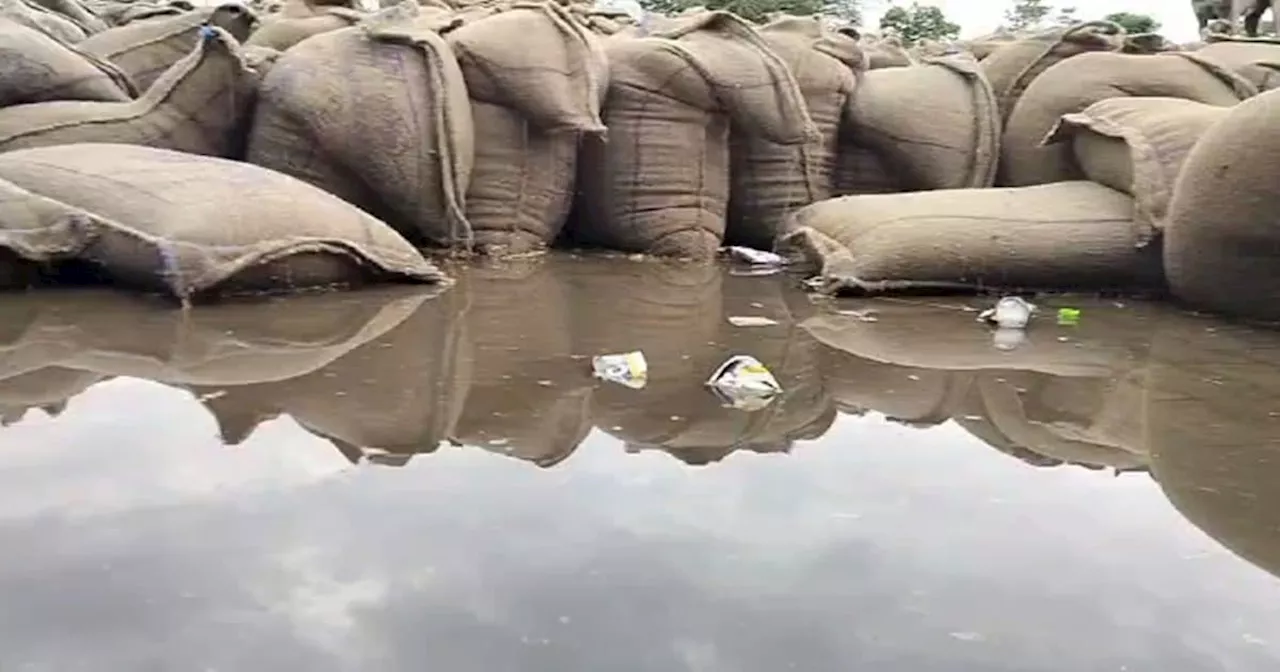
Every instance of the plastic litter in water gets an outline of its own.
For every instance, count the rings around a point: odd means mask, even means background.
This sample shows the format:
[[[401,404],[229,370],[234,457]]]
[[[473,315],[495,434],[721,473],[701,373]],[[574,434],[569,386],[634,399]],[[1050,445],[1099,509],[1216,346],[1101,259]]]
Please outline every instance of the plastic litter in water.
[[[786,264],[786,259],[780,255],[772,252],[763,251],[752,248],[741,246],[731,246],[724,248],[731,259],[755,265],[772,266],[781,266]]]
[[[641,350],[625,353],[600,355],[592,359],[593,375],[598,378],[619,384],[634,389],[640,389],[646,386],[647,380],[647,362]]]
[[[1008,328],[1002,327],[996,329],[993,333],[993,344],[996,349],[1006,351],[1015,349],[1026,341],[1026,334],[1024,330],[1020,328]]]
[[[1081,313],[1080,309],[1074,308],[1060,308],[1057,313],[1057,321],[1059,325],[1075,325],[1079,323]]]
[[[980,313],[978,317],[979,320],[1003,329],[1022,329],[1026,327],[1032,316],[1037,310],[1036,306],[1018,296],[1009,296],[1000,298],[995,306]]]
[[[771,326],[779,324],[777,321],[770,318],[759,316],[731,316],[726,319],[734,326],[739,327],[748,327]]]
[[[759,360],[748,355],[736,355],[729,358],[712,373],[706,384],[728,406],[743,410],[754,411],[768,406],[777,395],[782,392],[782,388],[773,375]]]

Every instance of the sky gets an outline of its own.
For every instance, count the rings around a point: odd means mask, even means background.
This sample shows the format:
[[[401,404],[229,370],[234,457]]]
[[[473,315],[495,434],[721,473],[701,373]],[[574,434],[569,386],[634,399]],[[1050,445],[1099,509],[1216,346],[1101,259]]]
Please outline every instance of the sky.
[[[1177,43],[1196,39],[1198,31],[1190,0],[1061,0],[1055,7],[1076,6],[1076,16],[1083,20],[1098,18],[1117,11],[1125,11],[1153,16],[1162,24],[1161,34]],[[1001,23],[1004,11],[1012,4],[1012,0],[1001,2],[989,0],[920,0],[920,4],[932,4],[940,7],[950,20],[962,26],[962,37],[978,36],[992,31]],[[911,0],[864,0],[864,26],[877,26],[880,15],[894,4],[909,5]]]

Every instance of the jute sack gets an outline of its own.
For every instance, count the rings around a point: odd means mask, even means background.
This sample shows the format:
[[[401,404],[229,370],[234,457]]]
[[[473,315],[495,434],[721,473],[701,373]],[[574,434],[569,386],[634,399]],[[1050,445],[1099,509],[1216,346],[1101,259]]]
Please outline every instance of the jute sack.
[[[726,243],[768,250],[772,248],[786,214],[798,208],[833,196],[841,128],[847,108],[846,104],[856,87],[855,73],[865,69],[865,58],[853,37],[825,29],[817,18],[787,17],[760,28],[761,36],[788,66],[795,77],[810,115],[819,132],[818,137],[802,145],[780,145],[761,138],[744,137],[731,131],[731,185],[728,222],[725,237]]]
[[[546,248],[561,233],[573,201],[579,137],[584,134],[604,134],[605,128],[600,114],[607,88],[608,66],[600,41],[565,8],[550,2],[518,2],[502,11],[475,18],[445,34],[466,80],[476,128],[484,130],[475,136],[475,162],[466,199],[467,217],[473,228],[477,252],[496,255],[526,253]]]
[[[591,430],[590,403],[593,379],[574,357],[571,324],[572,295],[569,277],[574,260],[543,257],[473,266],[461,272],[454,290],[467,293],[467,311],[461,318],[468,323],[469,352],[474,353],[470,379],[455,436],[458,441],[549,468],[570,456]],[[493,328],[497,325],[521,325],[518,329]]]
[[[1067,182],[1026,188],[940,190],[915,193],[842,197],[815,204],[796,213],[791,231],[779,244],[783,252],[816,265],[825,291],[863,293],[933,290],[1025,289],[1146,289],[1161,286],[1159,252],[1152,248],[1138,249],[1132,218],[1133,203],[1127,195],[1090,182]]]
[[[1227,114],[1228,108],[1175,98],[1155,97],[1129,98],[1110,98],[1093,104],[1081,112],[1064,115],[1045,140],[1045,144],[1070,143],[1072,157],[1081,174],[1092,181],[1131,195],[1134,199],[1134,219],[1140,244],[1147,244],[1166,227],[1174,185],[1186,157],[1196,142],[1214,122]]]
[[[140,91],[144,91],[167,70],[192,51],[199,39],[201,27],[207,25],[220,27],[241,42],[248,38],[257,20],[253,13],[241,4],[230,2],[172,16],[166,16],[112,28],[89,37],[78,45],[83,50],[113,63],[128,75]]]
[[[162,17],[178,15],[193,10],[194,6],[184,0],[177,0],[169,2],[98,2],[93,4],[93,11],[111,27],[121,26],[140,21]]]
[[[853,133],[851,123],[842,128],[834,179],[836,196],[867,194],[876,194],[897,193],[905,190],[901,183],[897,174],[887,166],[885,160],[873,150],[858,145],[852,137]]]
[[[1030,84],[1048,68],[1071,57],[1088,52],[1120,50],[1123,45],[1124,29],[1110,21],[1092,21],[1064,29],[1056,29],[1020,39],[1002,46],[981,61],[981,65],[997,98],[1001,123],[1007,121],[1016,104]]]
[[[1224,39],[1206,45],[1196,51],[1198,55],[1219,63],[1253,83],[1261,92],[1280,87],[1280,41],[1272,40],[1248,40],[1244,39],[1228,40]]]
[[[572,240],[619,250],[668,256],[707,259],[713,257],[723,240],[729,190],[729,123],[744,135],[764,137],[780,144],[802,144],[817,135],[793,74],[750,25],[728,12],[706,12],[687,21],[677,30],[646,38],[615,36],[605,41],[611,68],[605,119],[609,128],[606,142],[584,142],[579,169],[582,216],[572,224]]]
[[[896,180],[905,190],[951,189],[987,187],[993,183],[999,155],[1000,123],[994,95],[977,62],[965,53],[925,61],[917,66],[867,71],[850,103],[851,108],[847,116],[852,120],[851,143],[877,153]]]
[[[22,261],[63,271],[92,270],[114,285],[165,294],[187,301],[215,293],[264,292],[377,281],[440,282],[444,276],[393,230],[352,206],[292,178],[243,163],[133,145],[79,144],[21,150],[0,154],[0,246]]]
[[[32,0],[33,4],[66,17],[74,23],[87,34],[91,34],[104,31],[108,26],[103,20],[77,0]]]
[[[474,158],[472,120],[465,82],[451,50],[437,31],[454,23],[451,14],[421,8],[411,0],[375,14],[355,27],[319,34],[292,47],[279,58],[261,84],[246,160],[299,178],[343,198],[384,221],[418,245],[469,248],[473,235],[463,210]]]
[[[26,0],[4,0],[0,5],[0,16],[38,30],[66,44],[75,44],[82,41],[89,33],[69,18]]]
[[[1002,140],[1002,160],[997,183],[1006,186],[1023,186],[1083,178],[1071,161],[1071,148],[1064,145],[1043,146],[1042,142],[1063,115],[1080,112],[1095,102],[1116,97],[1174,97],[1218,106],[1229,107],[1256,93],[1256,88],[1245,79],[1191,52],[1170,52],[1151,56],[1108,53],[1088,53],[1075,56],[1048,69],[1027,88],[1007,122]]]
[[[0,152],[26,148],[75,143],[114,143],[139,145],[228,158],[240,158],[250,119],[257,78],[240,55],[240,45],[222,29],[210,26],[203,29],[203,36],[192,52],[159,78],[141,98],[127,102],[98,102],[64,101],[0,108]]]
[[[1178,298],[1194,306],[1231,315],[1269,320],[1280,319],[1280,275],[1275,272],[1280,253],[1280,231],[1276,219],[1280,209],[1280,189],[1275,188],[1280,177],[1280,131],[1276,124],[1280,110],[1280,91],[1270,91],[1233,107],[1201,137],[1187,157],[1174,188],[1164,243],[1164,261],[1171,291]]]
[[[867,59],[867,69],[874,70],[886,68],[905,67],[913,64],[912,58],[897,37],[885,37],[876,39],[864,39],[860,45]]]
[[[317,13],[306,16],[288,16],[283,13],[265,21],[248,38],[246,45],[263,46],[283,51],[311,36],[318,34],[352,26],[364,18],[364,13],[340,7],[321,8]]]
[[[131,82],[112,65],[57,40],[34,28],[23,25],[8,18],[0,17],[0,59],[5,64],[0,70],[0,107],[60,100],[81,100],[117,102],[131,100],[135,91]]]

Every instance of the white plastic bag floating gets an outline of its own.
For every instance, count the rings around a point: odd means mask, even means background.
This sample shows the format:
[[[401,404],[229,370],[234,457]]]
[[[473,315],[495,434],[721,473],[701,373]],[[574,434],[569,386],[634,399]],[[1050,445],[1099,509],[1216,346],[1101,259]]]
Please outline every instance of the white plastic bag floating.
[[[1037,309],[1036,306],[1017,296],[1007,296],[1000,299],[995,306],[980,313],[978,320],[997,326],[1002,329],[1024,329]]]
[[[756,358],[746,355],[735,355],[727,360],[712,373],[706,384],[727,405],[738,409],[752,411],[764,408],[781,392],[782,388],[770,371]]]

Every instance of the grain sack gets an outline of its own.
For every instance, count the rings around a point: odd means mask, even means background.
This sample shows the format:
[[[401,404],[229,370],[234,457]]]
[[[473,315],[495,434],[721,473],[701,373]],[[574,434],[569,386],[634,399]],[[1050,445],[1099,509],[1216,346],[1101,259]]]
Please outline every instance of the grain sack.
[[[466,201],[466,214],[474,232],[476,251],[488,254],[521,254],[543,249],[557,238],[568,216],[574,194],[579,135],[604,133],[601,110],[607,86],[608,66],[601,43],[565,9],[554,3],[513,3],[509,9],[467,22],[445,35],[459,62],[471,100],[475,127],[484,130],[475,136],[475,161]]]
[[[605,41],[611,70],[605,119],[609,128],[606,142],[585,141],[580,160],[581,217],[572,226],[571,237],[576,242],[634,252],[703,259],[712,258],[723,239],[729,191],[729,123],[745,136],[764,137],[780,144],[797,145],[817,136],[793,74],[751,26],[727,12],[708,12],[686,22],[680,29],[644,39],[618,36]]]
[[[1129,34],[1125,36],[1121,52],[1131,54],[1154,54],[1166,51],[1178,51],[1182,48],[1156,33],[1141,33],[1139,34]]]
[[[54,271],[89,269],[111,284],[170,295],[185,300],[216,293],[264,292],[373,281],[439,282],[444,276],[394,231],[350,205],[287,176],[242,163],[133,145],[75,144],[0,153],[0,225],[0,245],[28,263],[54,267]]]
[[[1280,41],[1238,39],[1216,41],[1197,50],[1198,55],[1220,64],[1248,80],[1261,91],[1265,91],[1280,87]]]
[[[802,145],[783,145],[731,132],[731,186],[728,223],[725,238],[727,243],[769,250],[780,232],[784,216],[798,208],[833,196],[841,128],[847,102],[856,87],[855,73],[865,69],[865,58],[853,37],[825,29],[817,18],[786,17],[761,28],[760,35],[787,65],[795,77],[819,137]]]
[[[912,58],[897,37],[886,37],[878,39],[873,38],[862,41],[860,45],[867,59],[867,69],[872,70],[899,67],[906,67],[913,64]]]
[[[104,31],[109,27],[103,20],[77,0],[31,0],[31,4],[38,6],[64,17],[74,23],[77,28],[87,35]]]
[[[247,160],[301,179],[338,196],[385,221],[415,244],[469,248],[473,234],[463,211],[474,155],[471,111],[462,75],[451,50],[437,31],[454,23],[449,15],[419,8],[410,1],[373,15],[358,26],[315,35],[290,49],[278,59],[259,88],[259,101],[248,143]]]
[[[590,403],[592,380],[581,359],[574,359],[571,325],[572,296],[568,270],[575,260],[540,258],[474,266],[461,272],[455,290],[467,293],[466,321],[471,375],[455,435],[458,441],[548,468],[571,455],[591,430]]]
[[[1093,104],[1080,112],[1065,115],[1045,140],[1045,144],[1070,143],[1072,160],[1081,174],[1092,181],[1131,195],[1134,199],[1134,219],[1140,244],[1146,245],[1167,226],[1168,209],[1176,179],[1190,149],[1210,126],[1228,112],[1228,108],[1175,98],[1153,97],[1131,98],[1110,98]]]
[[[815,264],[826,291],[864,293],[942,290],[1022,289],[1146,289],[1160,286],[1159,252],[1150,248],[1139,250],[1132,220],[1133,200],[1121,193],[1089,182],[1070,182],[1028,188],[941,190],[917,193],[842,197],[809,206],[793,215],[792,229],[779,244],[784,253]]]
[[[78,45],[84,51],[113,63],[128,75],[140,91],[145,91],[158,78],[175,63],[190,53],[198,41],[201,27],[206,24],[223,28],[241,43],[248,38],[257,20],[251,11],[241,4],[231,2],[176,15],[134,22],[124,26],[115,27],[89,37]]]
[[[94,4],[94,11],[111,27],[127,25],[134,22],[162,17],[180,15],[195,8],[183,0],[172,2],[99,2]]]
[[[451,290],[421,303],[407,318],[373,338],[359,343],[321,367],[291,377],[261,383],[226,386],[190,386],[192,391],[216,418],[223,439],[245,439],[261,421],[287,414],[309,433],[324,438],[352,463],[367,461],[387,465],[402,465],[415,454],[433,452],[455,432],[456,419],[467,394],[469,356],[466,349],[465,297]]]
[[[0,15],[21,24],[38,30],[66,44],[74,44],[83,40],[89,34],[68,17],[26,0],[3,0],[0,4]]]
[[[233,37],[221,29],[209,26],[203,29],[203,36],[193,51],[158,79],[142,97],[128,102],[101,102],[61,101],[0,108],[0,152],[26,148],[75,143],[115,143],[139,145],[228,158],[242,157],[244,139],[248,129],[257,79],[239,53],[240,47]]]
[[[63,43],[39,31],[4,17],[0,17],[0,59],[5,65],[0,71],[0,107],[59,100],[126,101],[131,99],[135,91],[129,80],[110,64]]]
[[[1042,146],[1042,142],[1062,115],[1080,112],[1095,102],[1116,97],[1171,97],[1228,107],[1256,93],[1256,88],[1244,79],[1193,53],[1171,52],[1149,56],[1108,53],[1088,53],[1075,56],[1048,69],[1028,86],[1007,122],[1002,140],[1002,161],[997,183],[1006,186],[1022,186],[1083,178],[1071,163],[1070,147],[1063,145]]]
[[[288,16],[283,13],[265,21],[246,41],[247,45],[263,46],[283,51],[311,36],[351,26],[359,22],[365,15],[361,12],[339,7],[321,9],[314,14],[303,16]]]
[[[1280,179],[1280,136],[1276,124],[1280,110],[1280,91],[1270,91],[1235,106],[1203,135],[1187,157],[1174,188],[1164,246],[1164,261],[1171,291],[1178,298],[1194,306],[1233,315],[1269,320],[1280,319],[1280,274],[1275,273],[1280,254],[1280,231],[1276,218],[1280,208],[1280,191],[1275,187]]]
[[[905,190],[898,176],[886,164],[885,160],[874,151],[856,144],[852,138],[853,132],[848,123],[842,130],[839,145],[836,168],[834,177],[835,195],[840,196],[851,195],[897,193]]]
[[[983,60],[981,66],[989,81],[997,99],[1001,121],[1005,122],[1028,86],[1049,67],[1079,54],[1096,51],[1117,51],[1123,46],[1124,29],[1108,21],[1092,21],[1065,29],[1056,29],[1020,39],[1000,47]]]
[[[867,72],[850,102],[848,117],[853,120],[850,141],[877,154],[894,176],[894,181],[907,190],[950,189],[988,187],[993,183],[999,154],[1000,123],[994,95],[977,62],[966,54],[926,60],[915,66]]]

